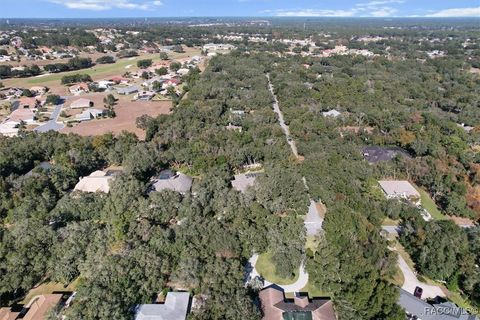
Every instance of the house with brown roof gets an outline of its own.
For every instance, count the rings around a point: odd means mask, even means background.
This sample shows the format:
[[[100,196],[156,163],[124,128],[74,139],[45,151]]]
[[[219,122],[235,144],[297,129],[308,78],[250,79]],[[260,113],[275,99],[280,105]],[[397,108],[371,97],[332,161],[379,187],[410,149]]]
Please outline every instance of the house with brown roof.
[[[314,320],[337,320],[333,306],[333,302],[329,299],[323,298],[318,298],[310,299],[306,296],[297,295],[292,299],[286,299],[282,290],[274,286],[270,286],[260,291],[259,296],[264,320],[293,320],[297,319]]]
[[[35,297],[30,301],[26,307],[28,311],[22,319],[25,320],[42,320],[46,319],[48,314],[53,308],[59,304],[62,298],[63,294],[46,294],[44,295],[40,295]]]
[[[33,297],[28,304],[24,306],[21,312],[14,311],[10,308],[0,308],[0,320],[15,320],[19,319],[26,320],[45,320],[52,309],[59,305],[62,299],[63,294],[46,294]],[[20,314],[24,314],[23,318]]]
[[[8,116],[8,121],[21,123],[19,122],[25,122],[26,124],[30,124],[34,122],[35,117],[35,113],[33,109],[27,108],[19,108],[14,111]]]

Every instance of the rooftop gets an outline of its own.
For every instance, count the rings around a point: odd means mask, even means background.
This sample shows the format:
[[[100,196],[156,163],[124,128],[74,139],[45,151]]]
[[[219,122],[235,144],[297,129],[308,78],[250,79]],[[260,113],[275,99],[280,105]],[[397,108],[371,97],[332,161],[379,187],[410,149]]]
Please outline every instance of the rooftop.
[[[187,292],[168,292],[167,296],[164,304],[146,304],[140,305],[135,316],[135,320],[185,320],[188,311],[190,298],[190,294]]]
[[[401,180],[384,180],[379,182],[380,186],[381,186],[385,193],[389,197],[407,197],[420,198],[420,194],[415,188],[409,181]]]
[[[176,173],[170,170],[163,170],[155,180],[153,184],[153,189],[156,191],[168,190],[172,190],[181,193],[187,193],[191,188],[193,180],[192,178],[182,173],[178,172]]]

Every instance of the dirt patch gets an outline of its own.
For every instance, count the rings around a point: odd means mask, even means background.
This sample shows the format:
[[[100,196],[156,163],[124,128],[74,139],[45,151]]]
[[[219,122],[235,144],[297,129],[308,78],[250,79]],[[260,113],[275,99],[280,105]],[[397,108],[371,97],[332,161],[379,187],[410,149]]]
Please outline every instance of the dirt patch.
[[[450,219],[456,224],[460,226],[474,226],[475,224],[473,220],[468,218],[461,217],[455,216],[449,216]]]
[[[145,132],[142,130],[136,127],[136,118],[145,115],[155,117],[161,114],[169,114],[172,106],[171,101],[130,101],[128,97],[122,97],[115,108],[116,118],[93,120],[80,123],[72,127],[66,127],[60,131],[63,133],[75,133],[84,136],[91,136],[100,135],[111,132],[116,135],[121,133],[122,131],[126,131],[134,133],[141,139],[145,139]]]

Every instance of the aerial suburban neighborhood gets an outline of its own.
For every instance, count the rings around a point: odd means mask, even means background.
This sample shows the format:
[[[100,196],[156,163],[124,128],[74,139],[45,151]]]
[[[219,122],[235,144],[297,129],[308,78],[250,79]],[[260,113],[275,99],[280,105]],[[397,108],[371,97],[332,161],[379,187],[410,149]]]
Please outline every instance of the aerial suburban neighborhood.
[[[0,78],[0,320],[129,320],[201,320],[205,319],[324,320],[480,320],[480,12],[473,1],[465,0],[459,8],[427,0],[421,5],[408,1],[346,1],[333,4],[302,0],[295,5],[269,1],[211,1],[207,3],[139,0],[106,1],[102,0],[19,0],[0,5]]]

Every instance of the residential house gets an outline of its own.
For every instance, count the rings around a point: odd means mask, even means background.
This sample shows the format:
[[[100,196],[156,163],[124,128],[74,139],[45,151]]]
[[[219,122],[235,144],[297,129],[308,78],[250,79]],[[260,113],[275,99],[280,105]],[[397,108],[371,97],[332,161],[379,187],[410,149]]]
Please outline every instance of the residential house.
[[[140,91],[141,89],[137,86],[128,86],[126,87],[116,87],[117,93],[121,95],[128,95],[136,93]]]
[[[244,129],[240,126],[232,125],[230,122],[228,126],[226,126],[227,131],[228,130],[231,131],[242,132],[242,129]]]
[[[30,88],[30,91],[36,94],[37,95],[41,95],[45,94],[48,90],[48,88],[44,86],[34,86]]]
[[[178,70],[177,69],[177,74],[181,75],[179,76],[183,76],[187,75],[190,71],[188,68],[182,68]]]
[[[18,101],[18,108],[35,108],[42,103],[38,100],[34,97],[26,97],[22,96]]]
[[[190,191],[192,185],[193,179],[185,174],[178,172],[174,172],[170,170],[162,170],[159,175],[153,182],[152,187],[155,191],[172,190],[184,194]]]
[[[291,320],[298,319],[321,320],[337,320],[336,315],[333,307],[333,303],[330,299],[320,298],[309,299],[308,296],[295,295],[294,299],[286,299],[283,291],[274,286],[270,286],[260,291],[259,295],[261,303],[261,307],[263,312],[263,320]]]
[[[190,294],[187,292],[168,292],[164,304],[145,304],[139,305],[136,311],[135,320],[185,320],[190,307]]]
[[[10,137],[17,136],[18,134],[19,128],[20,123],[15,121],[7,121],[1,124],[0,125],[0,135]]]
[[[79,181],[74,188],[74,191],[89,192],[98,192],[109,193],[110,187],[110,181],[114,180],[115,176],[123,170],[120,168],[116,168],[114,169],[107,169],[103,171],[98,170],[86,177],[82,177]]]
[[[107,89],[105,90],[112,88],[115,83],[114,81],[106,80],[100,80],[102,81],[98,81],[98,88],[101,89]]]
[[[255,182],[257,177],[263,174],[263,172],[259,171],[257,172],[250,172],[242,174],[239,174],[234,176],[234,180],[231,181],[232,187],[236,190],[242,193],[245,193],[248,188],[254,185]]]
[[[35,113],[33,109],[27,108],[19,108],[15,110],[7,117],[8,121],[13,122],[18,122],[16,123],[24,122],[27,124],[31,124],[35,122]]]
[[[478,317],[474,315],[470,315],[465,309],[461,308],[450,302],[443,302],[431,304],[400,288],[400,295],[397,303],[404,309],[408,320],[478,320]]]
[[[103,116],[104,112],[104,110],[97,109],[91,108],[85,109],[82,113],[75,115],[75,120],[80,121],[88,121],[94,119],[95,119],[98,117]]]
[[[23,176],[28,177],[33,176],[36,172],[43,171],[49,171],[52,169],[52,165],[51,163],[47,161],[42,161],[44,162],[41,162],[31,170]]]
[[[62,303],[63,294],[44,294],[42,295],[38,295],[32,298],[28,304],[24,306],[21,311],[14,311],[10,308],[0,308],[0,320],[15,320],[19,319],[26,320],[43,320],[47,318],[51,310]]]
[[[407,181],[397,180],[385,180],[381,181],[378,181],[385,194],[388,199],[397,198],[401,198],[406,199],[416,204],[420,204],[420,198],[421,198],[420,194],[411,183]]]
[[[146,101],[150,101],[155,96],[155,92],[149,91],[142,91],[140,92],[139,92],[134,96],[134,100]]]
[[[113,81],[116,84],[128,84],[130,80],[130,79],[127,78],[122,76],[114,76],[107,80]]]
[[[325,117],[331,117],[335,118],[341,115],[342,114],[338,111],[334,109],[331,110],[326,112],[322,112],[322,115]]]
[[[7,307],[4,307],[0,308],[0,320],[17,320],[21,312],[20,311],[22,310],[13,311],[12,308]]]
[[[93,106],[94,105],[93,101],[92,101],[88,99],[82,98],[76,100],[70,104],[70,108],[73,109],[89,108]]]
[[[370,163],[376,163],[384,161],[390,161],[399,156],[403,156],[410,159],[410,155],[404,149],[397,147],[387,147],[373,146],[369,146],[362,149],[363,157]]]
[[[89,92],[89,87],[87,83],[81,83],[73,85],[69,88],[70,93],[75,94],[73,95],[78,95]]]

